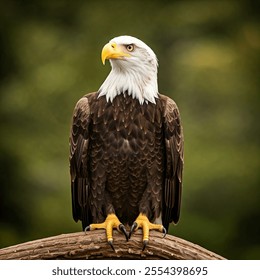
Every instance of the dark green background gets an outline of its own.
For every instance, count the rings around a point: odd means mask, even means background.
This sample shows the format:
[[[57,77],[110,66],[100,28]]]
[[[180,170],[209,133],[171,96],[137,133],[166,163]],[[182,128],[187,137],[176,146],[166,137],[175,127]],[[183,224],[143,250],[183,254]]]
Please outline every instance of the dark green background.
[[[74,223],[71,213],[70,186],[68,156],[69,152],[68,139],[72,112],[77,100],[86,93],[97,90],[110,70],[109,65],[102,66],[100,55],[102,47],[113,37],[126,34],[138,37],[149,45],[157,54],[159,61],[159,84],[160,92],[170,96],[176,101],[181,112],[185,136],[185,166],[182,214],[179,224],[170,228],[172,233],[231,259],[260,259],[260,165],[259,126],[260,72],[260,42],[259,1],[78,1],[47,0],[31,1],[19,1],[9,0],[0,3],[0,135],[0,247],[53,235],[81,230],[81,225]]]

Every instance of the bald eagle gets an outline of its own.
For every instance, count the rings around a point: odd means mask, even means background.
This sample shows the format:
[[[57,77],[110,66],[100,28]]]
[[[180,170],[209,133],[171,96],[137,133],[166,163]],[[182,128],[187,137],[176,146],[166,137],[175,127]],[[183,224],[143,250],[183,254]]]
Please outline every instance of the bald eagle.
[[[177,223],[180,215],[182,184],[183,156],[183,136],[178,107],[174,101],[168,97],[158,93],[157,74],[158,63],[155,53],[143,41],[131,36],[120,36],[113,39],[103,47],[101,56],[103,64],[109,59],[111,66],[111,71],[97,92],[90,93],[81,98],[77,103],[74,110],[70,138],[70,168],[73,217],[75,221],[81,220],[83,229],[93,230],[100,228],[105,228],[108,242],[113,247],[113,228],[125,234],[127,239],[140,227],[143,231],[143,243],[145,247],[149,239],[149,230],[153,229],[166,232],[171,222]],[[129,225],[130,232],[126,232]]]

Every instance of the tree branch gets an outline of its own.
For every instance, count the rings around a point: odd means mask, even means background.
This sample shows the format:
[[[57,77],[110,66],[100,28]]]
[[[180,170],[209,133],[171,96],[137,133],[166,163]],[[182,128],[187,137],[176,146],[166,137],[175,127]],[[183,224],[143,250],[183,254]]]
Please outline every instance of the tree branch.
[[[161,233],[151,230],[149,243],[144,251],[142,251],[142,233],[140,229],[132,235],[130,240],[126,242],[125,237],[116,231],[114,231],[114,245],[115,251],[113,251],[106,241],[104,231],[98,231],[84,232],[65,234],[55,236],[36,240],[0,249],[0,259],[86,259],[163,259],[194,260],[206,260],[215,259],[219,260],[224,258],[199,246],[185,240],[169,235],[163,238]]]

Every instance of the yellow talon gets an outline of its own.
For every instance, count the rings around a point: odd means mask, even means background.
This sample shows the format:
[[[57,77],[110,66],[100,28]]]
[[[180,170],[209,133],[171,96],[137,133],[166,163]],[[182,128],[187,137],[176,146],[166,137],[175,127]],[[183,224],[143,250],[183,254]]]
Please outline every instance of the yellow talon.
[[[143,230],[143,241],[144,245],[143,250],[144,250],[149,239],[149,231],[152,230],[158,230],[163,233],[166,234],[166,230],[162,225],[158,224],[154,224],[150,222],[146,215],[140,213],[136,220],[135,221],[131,229],[129,236],[129,239],[133,231],[135,231],[139,228],[142,228]]]
[[[112,241],[113,243],[113,229],[116,228],[119,232],[123,232],[125,235],[127,240],[128,240],[128,236],[126,232],[125,228],[121,222],[119,220],[115,214],[108,214],[104,222],[103,223],[91,224],[86,228],[86,230],[105,229],[106,231],[107,240],[108,242],[111,246],[113,249]]]

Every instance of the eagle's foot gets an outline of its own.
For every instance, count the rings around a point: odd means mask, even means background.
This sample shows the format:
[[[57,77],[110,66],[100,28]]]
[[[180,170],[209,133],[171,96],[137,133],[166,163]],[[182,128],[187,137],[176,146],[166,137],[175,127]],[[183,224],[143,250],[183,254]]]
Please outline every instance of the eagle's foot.
[[[85,228],[85,232],[89,230],[101,229],[105,229],[108,243],[111,247],[114,251],[115,250],[113,244],[113,229],[115,228],[120,232],[121,232],[125,235],[127,242],[129,238],[125,227],[119,220],[115,214],[108,214],[105,221],[103,223],[91,224],[87,227]]]
[[[154,224],[150,222],[146,215],[145,215],[141,213],[139,215],[133,224],[130,231],[129,236],[129,240],[130,238],[132,233],[138,229],[138,228],[142,228],[143,230],[143,252],[149,240],[149,231],[152,230],[159,230],[159,231],[164,233],[164,236],[162,237],[165,237],[167,231],[166,230],[162,225],[158,224]]]

